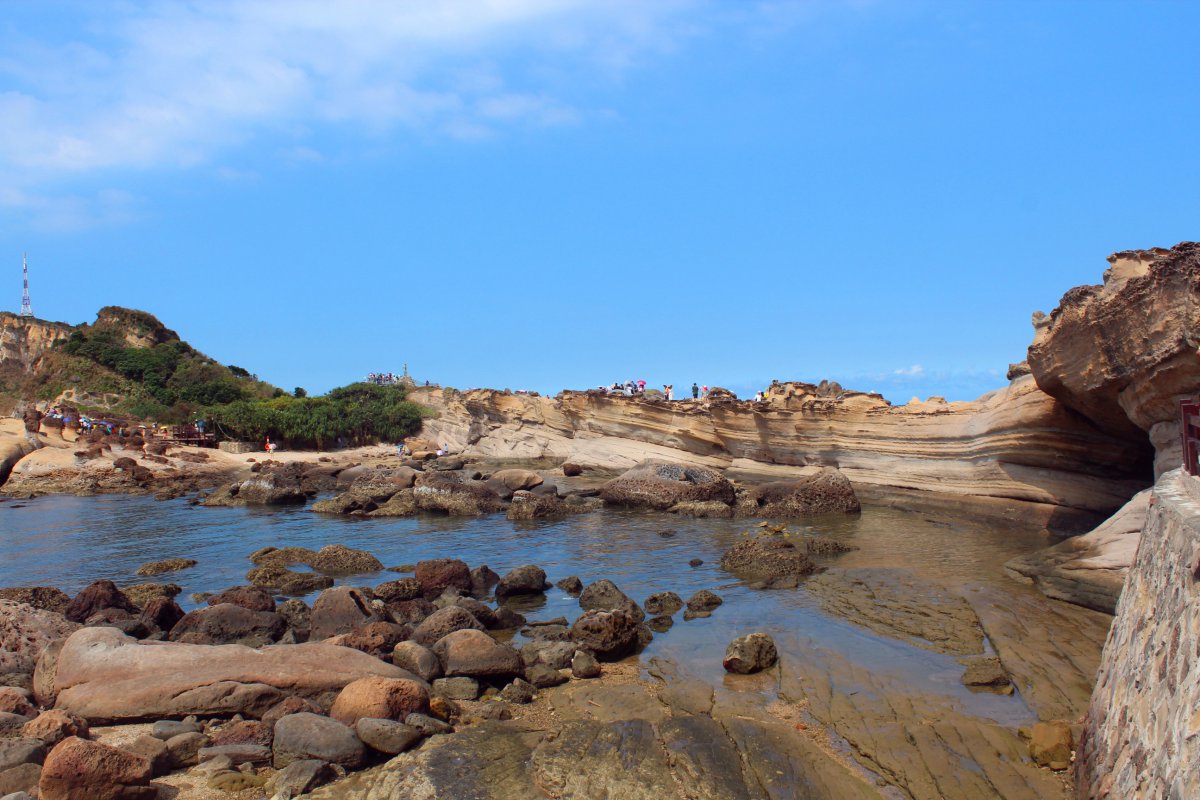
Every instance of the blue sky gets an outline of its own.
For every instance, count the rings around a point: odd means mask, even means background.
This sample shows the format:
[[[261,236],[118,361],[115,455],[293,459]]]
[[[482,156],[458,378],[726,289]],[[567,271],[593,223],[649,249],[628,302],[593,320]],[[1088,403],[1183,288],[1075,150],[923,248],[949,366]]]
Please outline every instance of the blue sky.
[[[1003,385],[1007,363],[1021,360],[1032,336],[1030,312],[1051,309],[1067,288],[1100,281],[1108,253],[1197,239],[1200,214],[1200,52],[1190,38],[1200,24],[1200,4],[1181,2],[1064,2],[572,0],[73,2],[7,0],[0,10],[0,251],[10,276],[0,307],[18,310],[21,253],[28,250],[35,313],[46,318],[83,323],[106,303],[148,309],[206,353],[281,385],[316,392],[407,363],[414,376],[460,387],[584,388],[628,377],[685,387],[694,380],[750,394],[770,379],[835,380],[900,401],[935,394],[966,400]]]

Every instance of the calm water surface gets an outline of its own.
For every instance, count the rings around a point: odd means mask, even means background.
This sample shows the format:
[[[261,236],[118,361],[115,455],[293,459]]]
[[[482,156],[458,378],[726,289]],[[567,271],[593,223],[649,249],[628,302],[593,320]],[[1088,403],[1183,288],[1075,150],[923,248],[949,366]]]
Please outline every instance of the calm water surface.
[[[967,711],[1015,725],[1033,718],[1021,698],[971,693],[958,683],[963,668],[953,659],[877,635],[823,612],[805,590],[754,591],[719,569],[720,556],[753,525],[746,520],[695,520],[662,514],[606,510],[550,522],[514,523],[499,515],[483,518],[422,517],[394,519],[333,518],[298,508],[275,510],[204,508],[132,496],[47,496],[29,500],[0,502],[0,586],[56,586],[72,594],[96,579],[107,578],[124,585],[152,580],[177,583],[185,590],[178,599],[185,609],[196,607],[189,594],[216,591],[245,582],[249,554],[267,545],[318,548],[334,542],[370,551],[389,567],[437,557],[457,557],[474,567],[485,563],[501,574],[513,567],[534,562],[545,569],[551,582],[575,574],[585,582],[608,577],[639,603],[653,592],[671,590],[686,598],[699,589],[714,590],[726,600],[710,618],[683,622],[680,614],[670,632],[658,635],[642,657],[666,657],[683,666],[687,673],[719,684],[724,675],[720,662],[726,643],[744,633],[762,629],[787,642],[813,642],[857,663],[894,674],[917,689],[951,696]],[[1010,558],[1047,546],[1046,538],[1036,530],[870,506],[860,515],[815,518],[793,526],[840,539],[861,549],[835,559],[838,566],[902,567],[941,583],[986,583],[1012,593],[1030,591],[1004,577],[1000,566]],[[552,588],[542,604],[520,610],[532,619],[579,615],[577,600]],[[196,568],[146,580],[134,574],[141,564],[170,557],[196,558]],[[393,572],[342,578],[337,582],[368,586],[399,577]],[[704,559],[697,569],[687,565],[694,558]]]

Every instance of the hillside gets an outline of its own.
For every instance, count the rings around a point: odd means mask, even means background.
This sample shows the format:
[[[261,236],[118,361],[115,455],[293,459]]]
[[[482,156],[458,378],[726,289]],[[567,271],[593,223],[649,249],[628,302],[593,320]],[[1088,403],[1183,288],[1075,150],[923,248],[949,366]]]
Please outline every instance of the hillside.
[[[201,408],[243,400],[267,399],[283,391],[256,379],[241,367],[223,365],[196,350],[149,313],[110,305],[100,310],[94,323],[75,326],[22,317],[0,311],[0,412],[9,413],[27,401],[67,403],[84,412],[113,414],[171,422],[186,422]]]

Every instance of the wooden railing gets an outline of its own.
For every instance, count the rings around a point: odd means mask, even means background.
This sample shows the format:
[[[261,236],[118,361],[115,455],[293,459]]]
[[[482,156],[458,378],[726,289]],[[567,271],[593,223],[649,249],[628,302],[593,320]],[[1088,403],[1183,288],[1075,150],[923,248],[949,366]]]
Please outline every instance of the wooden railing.
[[[1200,400],[1194,399],[1180,402],[1181,423],[1181,433],[1183,449],[1183,466],[1189,474],[1200,476]]]

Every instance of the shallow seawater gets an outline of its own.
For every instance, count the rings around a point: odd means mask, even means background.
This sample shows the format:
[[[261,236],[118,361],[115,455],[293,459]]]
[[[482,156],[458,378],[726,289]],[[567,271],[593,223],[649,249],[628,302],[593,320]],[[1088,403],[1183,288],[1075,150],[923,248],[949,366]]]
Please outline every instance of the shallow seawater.
[[[575,574],[585,582],[607,577],[639,603],[653,592],[671,590],[686,598],[699,589],[712,589],[726,601],[708,618],[684,622],[679,614],[672,630],[656,636],[641,658],[668,658],[689,675],[719,684],[725,679],[720,663],[726,644],[735,636],[758,630],[772,633],[783,647],[819,649],[892,677],[916,690],[950,697],[965,711],[1014,725],[1032,718],[1021,698],[968,692],[958,681],[963,669],[954,659],[884,637],[824,612],[805,589],[754,591],[718,567],[721,554],[755,524],[746,520],[696,520],[663,514],[608,510],[550,522],[515,523],[500,515],[483,518],[424,517],[381,519],[329,517],[298,508],[271,510],[194,507],[181,500],[161,502],[146,496],[52,496],[0,503],[0,586],[56,586],[72,594],[94,580],[108,577],[121,585],[151,581],[181,584],[180,605],[192,609],[191,593],[216,591],[245,582],[249,554],[265,546],[319,547],[335,542],[370,551],[389,567],[437,557],[459,557],[473,567],[483,563],[500,573],[529,562],[545,568],[551,582]],[[943,513],[920,513],[868,506],[861,515],[812,518],[790,527],[834,537],[860,548],[827,562],[846,567],[899,567],[944,584],[984,583],[1012,593],[1030,591],[1003,576],[1001,566],[1009,558],[1047,546],[1043,533],[1006,524],[956,520]],[[532,619],[578,616],[577,600],[553,588],[542,603],[519,609]],[[135,575],[140,564],[171,557],[196,558],[197,567],[153,579]],[[400,576],[388,571],[341,579],[337,582],[368,586]],[[694,557],[705,561],[699,568],[687,565]]]

